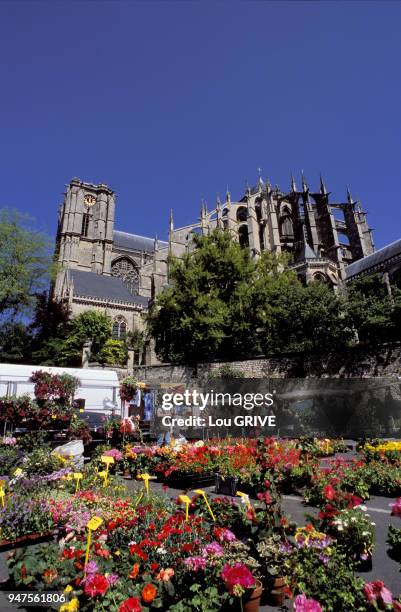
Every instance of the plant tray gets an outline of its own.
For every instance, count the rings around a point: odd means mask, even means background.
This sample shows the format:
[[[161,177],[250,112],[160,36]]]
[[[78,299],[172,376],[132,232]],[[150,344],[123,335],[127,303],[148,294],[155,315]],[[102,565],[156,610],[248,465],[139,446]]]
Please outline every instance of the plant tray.
[[[57,532],[55,531],[53,532],[49,532],[28,534],[17,538],[14,540],[0,540],[0,552],[2,552],[35,544],[52,540]]]
[[[173,488],[182,489],[193,489],[205,487],[213,485],[215,481],[215,475],[212,473],[191,473],[175,471],[170,476],[165,479],[165,483],[169,486]]]
[[[224,477],[219,474],[215,474],[215,493],[225,495],[232,496],[236,496],[238,487],[238,482],[239,482],[237,477]]]

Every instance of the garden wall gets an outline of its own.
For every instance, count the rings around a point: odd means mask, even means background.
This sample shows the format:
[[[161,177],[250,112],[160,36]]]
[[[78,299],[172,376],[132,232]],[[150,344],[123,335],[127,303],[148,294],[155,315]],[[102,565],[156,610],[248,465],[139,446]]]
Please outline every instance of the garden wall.
[[[275,377],[279,378],[300,377],[374,377],[397,375],[401,376],[401,343],[394,343],[379,346],[375,349],[358,346],[346,349],[341,354],[335,353],[322,356],[306,356],[295,354],[226,362],[198,363],[196,367],[181,365],[166,364],[149,366],[138,366],[133,368],[133,375],[139,380],[145,380],[149,382],[181,382],[187,384],[197,379],[205,379],[210,373],[218,371],[224,366],[228,366],[233,370],[240,370],[247,378],[262,378]]]

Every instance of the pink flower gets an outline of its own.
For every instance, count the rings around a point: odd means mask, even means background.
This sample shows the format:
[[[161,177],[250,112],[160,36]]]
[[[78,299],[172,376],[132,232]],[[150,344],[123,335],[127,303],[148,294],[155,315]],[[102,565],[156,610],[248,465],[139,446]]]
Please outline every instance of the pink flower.
[[[229,592],[233,594],[236,586],[240,586],[244,588],[249,588],[255,585],[256,581],[249,569],[242,563],[238,562],[231,566],[229,564],[225,564],[221,573],[221,577],[225,583],[226,587]]]
[[[392,605],[393,601],[393,597],[390,591],[384,584],[382,581],[375,581],[364,584],[364,591],[366,598],[369,603],[376,601],[385,605]]]
[[[200,556],[195,556],[197,557],[189,557],[185,559],[184,558],[184,563],[189,569],[193,571],[197,571],[202,570],[206,568],[206,559]]]
[[[391,510],[391,514],[395,516],[399,516],[401,519],[401,497],[397,499],[394,504],[390,504]]]
[[[233,532],[226,528],[224,528],[216,527],[214,530],[214,534],[219,541],[222,542],[229,542],[233,541],[237,539]]]
[[[322,609],[320,605],[316,600],[312,599],[307,599],[304,594],[301,594],[296,597],[294,604],[294,612],[322,612]]]
[[[113,448],[113,449],[108,450],[103,453],[103,456],[110,456],[114,458],[116,462],[122,460],[123,456],[122,452],[117,449]]]
[[[206,545],[203,550],[203,555],[205,556],[209,555],[217,557],[220,557],[224,555],[224,551],[221,545],[217,542],[210,542],[212,543]]]

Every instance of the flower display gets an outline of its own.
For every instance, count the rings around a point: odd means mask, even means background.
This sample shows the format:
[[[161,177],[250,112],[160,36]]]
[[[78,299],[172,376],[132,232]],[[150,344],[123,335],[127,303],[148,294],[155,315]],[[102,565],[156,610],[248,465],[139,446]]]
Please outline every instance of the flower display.
[[[267,592],[267,602],[274,592],[283,598],[294,595],[293,610],[301,612],[317,612],[325,610],[387,608],[399,605],[382,581],[364,583],[357,573],[360,563],[373,552],[375,526],[363,504],[368,476],[398,469],[395,462],[327,459],[318,463],[334,446],[314,440],[228,440],[187,443],[178,448],[131,443],[121,442],[99,448],[94,458],[83,467],[79,489],[69,463],[52,463],[59,460],[43,447],[21,453],[18,442],[12,445],[0,444],[10,456],[8,473],[2,485],[6,491],[4,508],[0,507],[0,526],[2,537],[14,538],[35,533],[56,535],[56,540],[13,551],[9,561],[11,577],[17,588],[63,591],[67,599],[59,609],[65,611],[112,609],[124,612],[153,609],[191,609],[193,600],[201,609],[206,609],[210,600],[216,610],[242,605],[250,598],[257,597],[261,584]],[[147,494],[142,483],[132,480],[128,488],[116,470],[110,471],[107,484],[97,477],[100,456],[110,456],[129,465],[132,474],[168,475],[218,473],[239,474],[244,491],[233,497],[209,494],[208,488],[185,490],[190,502],[182,504],[170,488],[158,494],[152,484]],[[318,509],[305,525],[295,525],[284,513],[282,494],[291,482],[302,485],[302,492]],[[92,533],[87,557],[88,524],[94,516],[103,522]],[[394,526],[387,539],[395,552],[401,537]],[[393,516],[401,516],[399,497],[391,505]],[[15,475],[16,465],[22,466]]]
[[[237,596],[241,596],[244,592],[246,588],[250,588],[255,585],[256,581],[249,569],[241,563],[236,563],[232,566],[226,564],[222,571],[221,576],[229,592]]]
[[[295,598],[294,605],[294,612],[322,612],[322,609],[320,605],[317,601],[313,599],[308,599],[305,595],[301,594]]]

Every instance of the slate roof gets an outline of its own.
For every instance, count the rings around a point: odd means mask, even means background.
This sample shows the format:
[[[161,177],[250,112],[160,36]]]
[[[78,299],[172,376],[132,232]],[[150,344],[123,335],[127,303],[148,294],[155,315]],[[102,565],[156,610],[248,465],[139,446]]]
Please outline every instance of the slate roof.
[[[133,234],[117,230],[113,230],[113,241],[115,247],[124,249],[129,250],[150,252],[154,252],[154,238],[147,237]],[[160,241],[159,239],[159,247],[161,248],[167,246],[168,242]]]
[[[401,239],[396,241],[355,262],[347,266],[346,271],[346,275],[347,279],[367,271],[370,269],[385,263],[386,261],[398,256],[401,257]]]
[[[110,276],[106,276],[81,270],[71,270],[69,271],[74,287],[74,296],[84,297],[103,298],[112,301],[130,303],[137,305],[147,307],[148,303],[148,298],[137,295],[132,295],[128,290],[120,278]]]

